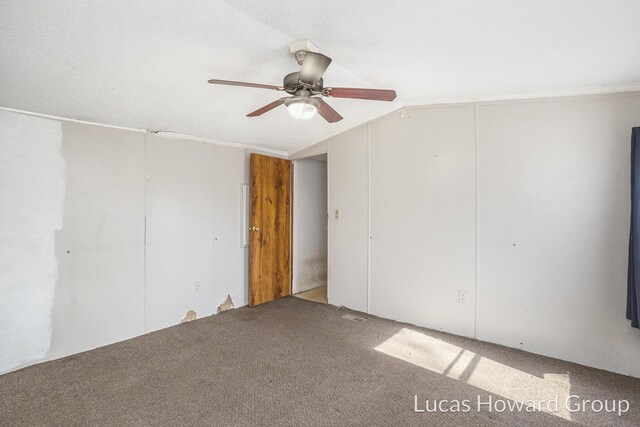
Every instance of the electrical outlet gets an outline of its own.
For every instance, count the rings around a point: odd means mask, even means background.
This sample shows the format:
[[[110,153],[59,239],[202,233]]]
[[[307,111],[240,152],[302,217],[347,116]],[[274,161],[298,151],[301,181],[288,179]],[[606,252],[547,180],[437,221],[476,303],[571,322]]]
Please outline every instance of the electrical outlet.
[[[467,295],[467,291],[463,290],[459,290],[458,302],[461,303],[466,303]]]
[[[337,209],[335,211],[335,219],[340,219],[340,211],[341,210]]]
[[[194,293],[196,293],[200,292],[200,283],[198,282],[197,281],[194,285]]]

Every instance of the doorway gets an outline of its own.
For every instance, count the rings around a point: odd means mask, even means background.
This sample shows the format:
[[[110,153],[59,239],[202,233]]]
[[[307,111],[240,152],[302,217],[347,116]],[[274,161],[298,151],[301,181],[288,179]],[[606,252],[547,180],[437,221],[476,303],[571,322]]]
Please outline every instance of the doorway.
[[[293,161],[293,174],[294,178],[293,193],[293,252],[292,275],[292,292],[296,297],[325,304],[328,302],[327,276],[328,203],[327,172],[327,154],[321,154],[315,156],[299,159]]]

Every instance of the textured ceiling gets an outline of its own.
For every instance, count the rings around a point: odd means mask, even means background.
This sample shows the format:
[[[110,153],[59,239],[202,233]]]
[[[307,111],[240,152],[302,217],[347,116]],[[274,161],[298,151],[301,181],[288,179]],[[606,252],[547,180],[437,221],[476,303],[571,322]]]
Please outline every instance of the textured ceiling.
[[[104,1],[0,1],[0,106],[5,107],[132,128],[162,131],[260,146],[290,152],[403,106],[472,98],[514,96],[530,93],[640,83],[640,1],[544,0],[426,1],[323,0],[314,2],[233,0],[226,2],[206,0]],[[307,37],[335,60],[325,75],[326,85],[393,88],[399,93],[395,103],[334,99],[329,101],[346,119],[330,125],[318,117],[308,121],[293,120],[282,107],[257,119],[246,118],[245,114],[280,97],[280,93],[263,90],[207,85],[206,79],[217,78],[280,84],[283,75],[298,68],[287,52],[290,43]]]

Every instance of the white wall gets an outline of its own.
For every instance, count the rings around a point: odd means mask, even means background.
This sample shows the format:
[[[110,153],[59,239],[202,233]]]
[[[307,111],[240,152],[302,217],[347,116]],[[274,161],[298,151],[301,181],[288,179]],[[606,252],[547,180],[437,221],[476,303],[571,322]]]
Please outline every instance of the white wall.
[[[415,111],[402,117],[398,113],[370,124],[370,162],[371,172],[370,215],[371,219],[370,274],[371,312],[381,316],[449,331],[460,335],[473,336],[475,311],[473,302],[475,269],[475,165],[474,108],[466,106]],[[464,304],[457,303],[459,290],[466,291],[469,302]]]
[[[631,127],[640,125],[640,93],[487,103],[407,109],[328,140],[330,215],[338,205],[349,222],[329,216],[329,280],[330,302],[366,311],[368,287],[371,313],[638,377],[640,376],[640,335],[625,319],[629,202],[629,143]],[[459,290],[467,290],[465,303],[458,302]],[[370,217],[371,240],[363,230]],[[370,279],[363,278],[370,264]]]
[[[630,133],[632,127],[640,125],[640,95],[609,98],[594,98],[491,105],[478,108],[478,310],[478,338],[522,349],[640,377],[640,333],[625,320],[628,242],[630,207]]]
[[[332,138],[328,144],[328,192],[329,196],[328,207],[329,215],[328,234],[328,300],[330,304],[346,306],[355,310],[366,311],[368,306],[368,136],[366,127],[361,127]],[[335,218],[336,209],[340,211],[340,219]]]
[[[146,219],[147,223],[146,282],[146,324],[148,330],[155,330],[177,324],[189,310],[193,310],[200,316],[207,316],[213,313],[214,206],[215,202],[213,164],[214,146],[207,143],[164,138],[149,135],[147,145]]]
[[[293,274],[292,289],[294,294],[321,286],[325,286],[327,281],[327,161],[302,159],[293,161],[294,184],[293,189]]]
[[[248,249],[241,246],[243,225],[242,220],[242,194],[241,183],[249,183],[249,166],[247,162],[249,155],[245,150],[216,145],[214,149],[213,160],[213,192],[215,196],[214,207],[214,246],[213,269],[214,274],[213,303],[214,311],[230,296],[236,307],[248,305],[248,272],[247,268],[248,254]]]
[[[62,154],[62,125],[58,122],[0,111],[0,371],[47,356],[51,346],[52,313],[59,271],[55,250],[56,232],[62,228],[64,204],[65,181],[64,176],[65,160]]]
[[[57,279],[52,327],[52,346],[48,358],[60,357],[140,335],[145,332],[144,301],[144,166],[144,134],[140,133],[81,124],[64,122],[62,126],[63,147],[66,169],[59,172],[66,180],[66,191],[64,198],[63,226],[56,234],[56,255],[60,273]],[[36,197],[31,193],[25,193],[25,197]]]
[[[241,247],[241,184],[246,181],[246,154],[244,150],[183,140],[168,139],[139,132],[48,119],[0,111],[0,278],[0,373],[45,360],[58,358],[136,336],[160,328],[177,324],[190,308],[200,317],[212,314],[229,294],[237,307],[246,304],[246,249]],[[194,292],[194,283],[200,283],[200,292]]]

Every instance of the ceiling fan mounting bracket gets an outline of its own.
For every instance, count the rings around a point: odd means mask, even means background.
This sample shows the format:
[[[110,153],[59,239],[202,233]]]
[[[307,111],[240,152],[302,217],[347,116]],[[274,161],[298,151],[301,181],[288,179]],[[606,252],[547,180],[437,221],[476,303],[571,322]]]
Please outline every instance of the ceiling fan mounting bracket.
[[[314,44],[308,40],[304,39],[296,42],[290,45],[289,49],[289,53],[293,55],[300,51],[306,51],[318,53],[320,52],[320,49]]]

